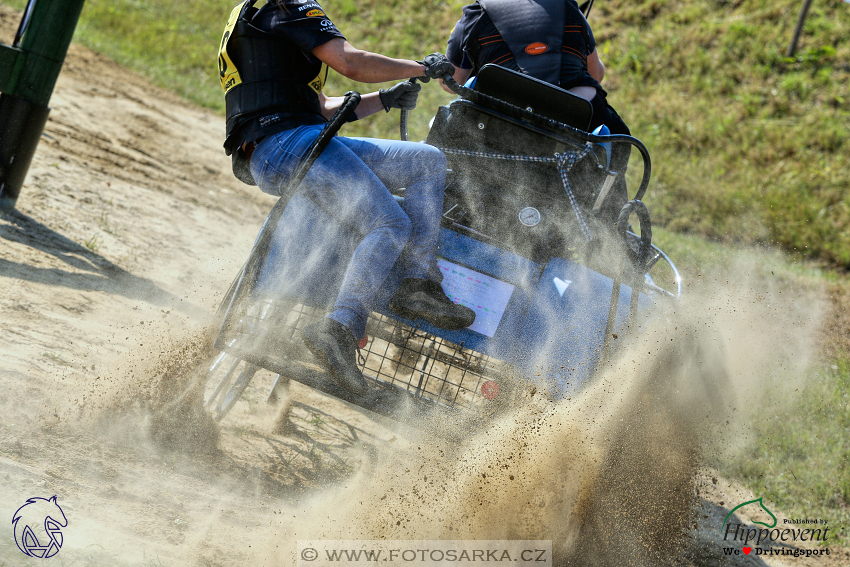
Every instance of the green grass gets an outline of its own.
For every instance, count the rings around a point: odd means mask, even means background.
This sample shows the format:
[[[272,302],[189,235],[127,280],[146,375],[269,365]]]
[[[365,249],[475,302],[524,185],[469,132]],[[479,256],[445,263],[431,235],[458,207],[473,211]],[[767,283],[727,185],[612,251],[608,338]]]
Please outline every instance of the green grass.
[[[850,356],[839,351],[837,359],[819,363],[808,370],[802,387],[793,392],[786,391],[767,395],[759,402],[760,407],[743,426],[739,425],[722,436],[721,443],[743,438],[744,442],[730,453],[726,445],[714,457],[710,451],[707,464],[715,467],[725,476],[742,484],[786,515],[793,518],[818,518],[826,520],[831,528],[829,545],[850,545],[850,406]],[[780,285],[782,290],[815,291],[826,286],[850,286],[845,276],[802,259],[801,255],[792,256],[761,247],[739,247],[719,244],[696,235],[684,235],[661,229],[653,233],[654,239],[677,263],[686,283],[701,285],[699,274],[729,274],[753,285],[764,282]],[[740,272],[742,258],[747,272]]]
[[[745,441],[730,454],[723,448],[718,456],[710,456],[708,462],[725,476],[742,484],[786,515],[793,518],[820,518],[828,521],[831,528],[829,544],[850,544],[850,413],[850,356],[840,351],[836,360],[828,360],[810,368],[803,386],[796,391],[766,395],[760,402],[760,407],[743,428],[739,426],[721,438],[723,443],[744,437]],[[681,234],[662,229],[653,232],[654,241],[675,259],[686,283],[700,284],[698,274],[725,273],[749,282],[769,282],[780,285],[782,289],[815,291],[826,286],[846,286],[850,284],[843,275],[803,259],[802,254],[790,255],[763,247],[731,246],[711,241],[697,235]],[[747,267],[745,273],[740,272],[741,259]]]
[[[788,516],[794,518],[818,518],[826,520],[833,530],[831,534],[845,545],[850,541],[850,462],[850,361],[843,359],[811,375],[808,386],[795,394],[796,398],[779,403],[780,410],[767,410],[753,423],[751,441],[742,452],[720,467],[721,472],[744,483],[758,495],[775,504]]]
[[[694,233],[726,242],[765,242],[845,267],[850,265],[850,202],[846,190],[850,121],[847,86],[850,80],[850,5],[813,4],[795,59],[785,57],[800,5],[798,1],[774,3],[758,0],[731,2],[695,1],[686,3],[666,1],[627,2],[614,0],[601,4],[593,20],[603,60],[609,64],[611,103],[620,110],[635,135],[647,144],[653,156],[654,180],[650,201],[656,222],[674,231]]]

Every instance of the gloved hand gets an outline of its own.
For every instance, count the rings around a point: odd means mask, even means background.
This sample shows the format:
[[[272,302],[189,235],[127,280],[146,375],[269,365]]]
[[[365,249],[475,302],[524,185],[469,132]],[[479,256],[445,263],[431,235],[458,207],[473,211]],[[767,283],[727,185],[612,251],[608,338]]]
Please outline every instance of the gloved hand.
[[[422,89],[420,84],[407,81],[403,81],[388,89],[380,89],[379,92],[380,99],[387,113],[392,108],[398,108],[404,110],[411,110],[415,108],[419,91]]]
[[[449,62],[445,55],[438,53],[434,53],[425,57],[420,63],[426,67],[426,73],[425,77],[419,79],[425,83],[432,78],[442,79],[446,75],[452,76],[456,69],[453,64]]]

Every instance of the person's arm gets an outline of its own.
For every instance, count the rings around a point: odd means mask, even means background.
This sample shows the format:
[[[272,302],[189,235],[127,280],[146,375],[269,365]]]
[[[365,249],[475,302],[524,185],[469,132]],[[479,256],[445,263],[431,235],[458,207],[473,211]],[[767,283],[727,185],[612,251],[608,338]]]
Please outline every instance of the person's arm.
[[[447,41],[446,58],[454,67],[453,79],[459,84],[464,85],[471,75],[474,68],[474,61],[469,53],[468,48],[469,43],[477,44],[475,40],[481,33],[477,30],[480,20],[484,13],[480,4],[474,3],[463,8],[461,17],[455,25]],[[443,80],[439,80],[441,86],[447,93],[454,94],[445,84]]]
[[[363,95],[355,113],[356,119],[363,118],[383,109],[387,111],[394,108],[404,110],[411,110],[415,108],[421,87],[415,80],[408,79],[386,89],[379,89],[379,91]],[[320,94],[320,105],[322,109],[322,113],[325,118],[330,119],[344,101],[345,97],[330,97]]]
[[[596,48],[588,57],[587,62],[588,70],[591,75],[597,82],[601,84],[604,78],[605,68],[599,57]]]
[[[452,76],[455,81],[461,85],[465,84],[468,79],[471,75],[472,69],[463,69],[455,66],[455,71]],[[439,81],[441,87],[447,92],[451,94],[455,94],[449,87],[445,85],[444,81],[441,78]]]
[[[357,107],[355,112],[357,119],[361,119],[383,110],[384,106],[380,98],[379,92],[375,91],[361,96],[361,100]],[[320,92],[319,97],[322,114],[325,118],[329,120],[345,100],[343,96],[335,97],[329,97]]]
[[[335,38],[311,50],[313,55],[344,76],[357,82],[370,83],[375,83],[419,77],[426,75],[426,70],[425,66],[410,60],[395,59],[355,48],[345,40],[340,38]],[[365,97],[361,101],[361,107],[365,101]]]

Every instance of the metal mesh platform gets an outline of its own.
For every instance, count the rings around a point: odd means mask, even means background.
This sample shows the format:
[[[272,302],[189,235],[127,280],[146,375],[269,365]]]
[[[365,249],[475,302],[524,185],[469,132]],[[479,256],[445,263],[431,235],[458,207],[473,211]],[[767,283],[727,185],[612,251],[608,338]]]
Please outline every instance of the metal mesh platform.
[[[479,407],[500,396],[506,384],[506,366],[503,362],[411,327],[385,316],[373,313],[367,325],[368,343],[360,349],[362,371],[367,377],[386,382],[403,389],[419,397],[424,397],[451,407]]]
[[[412,401],[419,406],[472,410],[477,413],[506,400],[510,390],[509,385],[510,366],[501,361],[427,333],[379,313],[373,313],[367,324],[365,339],[361,340],[358,361],[364,375],[382,395],[358,399],[341,393],[330,379],[315,371],[301,371],[314,360],[302,342],[299,331],[327,314],[326,310],[298,303],[264,298],[251,298],[231,329],[225,331],[224,342],[228,352],[274,372],[279,373],[371,409],[369,400],[386,399],[386,394],[392,394],[404,401]]]

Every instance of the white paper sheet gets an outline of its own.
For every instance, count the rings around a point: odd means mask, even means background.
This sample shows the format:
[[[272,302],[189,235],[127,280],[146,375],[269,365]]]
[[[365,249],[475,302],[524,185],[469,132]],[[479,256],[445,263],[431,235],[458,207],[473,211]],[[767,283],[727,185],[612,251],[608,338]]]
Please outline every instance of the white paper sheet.
[[[515,286],[492,277],[448,261],[442,258],[437,258],[437,264],[443,276],[442,286],[447,295],[453,302],[465,305],[475,311],[476,319],[469,329],[487,336],[493,337],[503,316]]]

